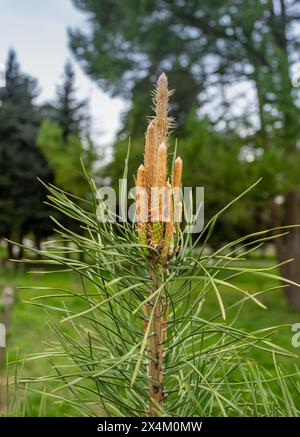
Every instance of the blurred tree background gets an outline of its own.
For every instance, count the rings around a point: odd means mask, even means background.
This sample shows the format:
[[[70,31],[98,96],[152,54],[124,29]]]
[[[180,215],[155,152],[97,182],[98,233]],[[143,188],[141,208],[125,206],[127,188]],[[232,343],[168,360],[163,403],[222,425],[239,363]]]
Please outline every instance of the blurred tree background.
[[[54,102],[45,106],[45,117],[42,125],[39,131],[37,142],[44,155],[47,159],[53,170],[55,178],[55,184],[66,191],[83,198],[87,197],[88,189],[88,184],[80,166],[80,158],[89,174],[93,173],[93,164],[96,159],[96,152],[89,135],[89,116],[87,115],[88,101],[77,101],[76,96],[75,75],[71,64],[68,60],[65,65],[62,84],[57,87],[57,95]]]
[[[299,90],[292,82],[293,70],[299,61],[299,32],[300,6],[297,0],[184,0],[133,1],[116,2],[112,0],[73,0],[74,5],[89,16],[89,32],[74,29],[70,30],[70,46],[85,71],[106,91],[132,100],[132,105],[123,118],[123,126],[114,145],[113,162],[107,167],[107,174],[114,180],[121,176],[129,134],[133,139],[131,166],[129,174],[134,174],[141,153],[145,123],[143,113],[150,105],[147,96],[161,70],[167,73],[171,87],[176,89],[172,105],[172,114],[176,119],[176,128],[172,136],[180,138],[179,149],[189,167],[185,172],[184,185],[206,186],[206,218],[261,176],[263,180],[258,189],[235,207],[219,224],[218,239],[226,241],[234,234],[253,230],[265,225],[274,227],[298,224],[300,215],[299,143]],[[275,245],[278,261],[294,258],[294,262],[281,267],[281,273],[292,281],[300,282],[300,229],[295,227]],[[300,311],[300,294],[296,286],[289,286],[285,292],[290,303]]]
[[[38,91],[37,81],[22,72],[14,50],[8,54],[5,75],[5,86],[0,89],[0,237],[22,242],[27,235],[31,237],[37,246],[50,235],[52,226],[47,205],[43,203],[46,194],[37,177],[86,200],[88,196],[88,187],[80,165],[80,157],[88,172],[99,180],[108,180],[118,189],[118,179],[122,177],[129,137],[131,137],[131,156],[129,167],[130,186],[142,154],[146,123],[145,110],[151,116],[149,94],[162,70],[168,75],[170,87],[176,90],[171,102],[171,112],[176,121],[171,140],[172,148],[178,138],[178,149],[187,165],[184,172],[184,186],[205,186],[205,217],[209,218],[259,178],[264,177],[258,187],[224,214],[217,226],[213,242],[216,246],[250,232],[271,227],[287,226],[299,223],[300,214],[299,159],[300,137],[300,88],[293,78],[300,76],[296,69],[300,61],[300,6],[297,0],[151,0],[117,2],[113,0],[70,0],[76,9],[88,18],[87,29],[69,29],[69,42],[72,52],[85,73],[104,91],[132,102],[122,117],[122,124],[113,145],[113,159],[98,171],[101,159],[91,139],[88,101],[77,99],[75,74],[71,63],[67,60],[53,101],[39,106],[36,102]],[[286,236],[273,242],[278,261],[294,258],[294,262],[282,266],[281,274],[296,282],[300,282],[300,230],[292,227]],[[300,312],[300,293],[295,285],[284,290],[289,301]],[[8,243],[8,257],[22,257],[22,252],[14,253]]]
[[[14,51],[9,51],[5,74],[5,87],[0,89],[0,179],[0,228],[1,236],[21,243],[27,232],[32,232],[36,240],[51,234],[51,229],[48,217],[49,211],[42,203],[45,196],[45,191],[42,185],[38,183],[37,176],[47,182],[53,182],[53,175],[51,169],[36,143],[36,139],[41,121],[38,109],[34,103],[37,93],[37,84],[36,80],[22,73]],[[8,246],[9,256],[13,258],[12,246],[9,242]],[[22,253],[20,249],[17,257],[22,258]]]
[[[42,240],[52,235],[54,226],[49,217],[52,212],[45,203],[47,191],[38,178],[45,183],[51,183],[83,199],[87,198],[89,190],[88,184],[81,167],[80,159],[89,174],[93,175],[94,166],[97,156],[89,131],[88,101],[77,101],[74,71],[70,62],[66,62],[62,84],[57,87],[57,95],[55,101],[41,106],[36,104],[38,93],[38,81],[22,73],[15,51],[11,50],[8,55],[5,73],[5,86],[0,89],[0,234],[2,238],[22,243],[25,236],[31,236],[36,246],[40,247]],[[22,258],[22,248],[14,253],[12,244],[7,242],[8,258]]]
[[[68,267],[69,262],[95,260],[87,255],[84,260],[80,245],[66,241],[64,231],[59,235],[52,232],[60,227],[50,216],[64,227],[84,237],[86,230],[71,218],[48,206],[47,199],[48,191],[41,182],[54,185],[72,194],[79,205],[88,205],[90,191],[82,165],[98,186],[110,184],[118,191],[130,142],[130,155],[127,187],[132,188],[137,168],[142,163],[147,119],[152,116],[151,90],[162,72],[167,73],[170,89],[176,90],[172,96],[170,114],[176,120],[170,136],[169,152],[177,151],[184,161],[183,186],[204,187],[204,218],[206,222],[260,178],[259,184],[224,212],[216,223],[205,256],[211,251],[249,234],[271,229],[269,242],[254,252],[243,254],[240,245],[232,248],[247,259],[236,262],[232,276],[242,267],[257,272],[256,277],[247,274],[234,277],[235,285],[260,298],[269,311],[265,311],[249,302],[236,319],[236,326],[246,331],[268,336],[270,326],[277,327],[271,341],[295,353],[295,358],[282,357],[281,363],[294,382],[300,353],[292,343],[291,326],[299,321],[300,293],[295,283],[300,283],[300,227],[288,227],[300,222],[300,0],[54,0],[47,2],[32,0],[5,1],[1,3],[0,76],[0,323],[5,323],[7,334],[7,350],[0,349],[0,415],[5,409],[6,357],[15,364],[21,356],[40,355],[45,343],[47,351],[56,334],[44,322],[59,323],[65,314],[66,290],[73,290],[70,309],[76,313],[86,310],[84,301],[75,297],[87,292],[95,293],[94,287],[88,289]],[[71,407],[55,398],[46,402],[38,390],[30,402],[30,415],[41,415],[44,408],[47,415],[69,416]],[[40,248],[52,246],[52,239],[59,239],[59,250],[66,259],[66,268],[42,263],[34,251],[26,251],[10,241]],[[29,380],[49,374],[49,360],[25,360],[24,371]],[[270,378],[276,377],[272,357],[266,357],[262,347],[251,356],[254,366],[266,367]],[[219,310],[213,293],[207,293],[201,316],[209,321]],[[220,284],[220,293],[226,307],[233,308],[237,301],[237,291]],[[277,273],[291,280],[284,288],[275,275],[261,276],[261,270],[274,268]],[[34,268],[21,261],[23,257],[32,257]],[[42,294],[46,300],[46,311],[40,306]],[[116,130],[116,119],[121,107],[123,111]],[[65,368],[69,364],[62,355],[60,364]],[[202,293],[202,281],[194,293]],[[276,265],[292,258],[291,263]]]

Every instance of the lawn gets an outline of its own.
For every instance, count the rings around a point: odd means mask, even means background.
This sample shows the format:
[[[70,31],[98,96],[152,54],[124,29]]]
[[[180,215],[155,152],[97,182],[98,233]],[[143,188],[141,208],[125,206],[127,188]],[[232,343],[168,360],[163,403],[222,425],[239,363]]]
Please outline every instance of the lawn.
[[[16,289],[16,301],[12,312],[7,341],[7,349],[9,360],[13,362],[17,356],[20,360],[24,356],[43,351],[47,347],[47,343],[55,338],[47,323],[52,319],[57,321],[61,317],[58,311],[49,308],[46,310],[31,303],[39,304],[39,301],[32,301],[33,298],[46,292],[34,290],[33,287],[51,287],[55,289],[71,289],[75,291],[80,289],[80,283],[75,275],[71,272],[47,273],[35,273],[25,269],[21,264],[15,269],[1,267],[0,290],[7,284],[11,284]],[[298,354],[300,350],[293,349],[291,343],[292,332],[290,325],[294,323],[300,322],[300,315],[294,312],[287,304],[281,290],[276,290],[261,296],[261,300],[269,309],[264,310],[251,302],[246,303],[237,322],[236,326],[247,331],[252,331],[272,326],[285,325],[285,327],[279,328],[273,338],[274,342]],[[242,279],[237,280],[236,284],[252,292],[258,291],[278,285],[275,280],[256,276],[255,281],[246,276]],[[22,375],[31,376],[43,376],[51,373],[51,364],[46,360],[37,360],[25,361]],[[49,417],[55,415],[59,416],[71,413],[68,407],[61,402],[49,400],[43,409]],[[219,310],[215,294],[211,291],[208,295],[203,308],[203,316],[209,318]],[[252,359],[256,360],[258,364],[270,369],[273,367],[272,356],[257,350],[252,354]],[[42,414],[40,403],[41,396],[37,394],[31,394],[31,415]],[[227,307],[241,296],[226,289],[221,290],[224,301]],[[280,361],[289,372],[293,372],[294,367],[298,362],[298,358],[284,358]],[[256,259],[249,262],[249,267],[259,267],[267,264],[271,266],[274,261]],[[63,303],[61,298],[56,297],[48,300],[49,306],[61,307]],[[80,311],[82,303],[72,297],[71,308]],[[37,385],[36,389],[42,389],[42,386]],[[52,388],[50,383],[48,389]]]
[[[65,288],[77,290],[79,285],[74,274],[70,273],[57,273],[53,274],[37,273],[33,273],[20,265],[16,271],[9,269],[3,270],[0,279],[0,289],[2,289],[4,284],[11,284],[15,289],[16,299],[11,316],[10,324],[7,336],[7,350],[9,361],[12,362],[17,358],[21,360],[28,355],[44,351],[48,342],[54,340],[55,338],[47,323],[52,320],[59,320],[59,316],[57,312],[49,309],[47,311],[39,306],[39,302],[33,305],[31,299],[46,292],[31,289],[37,287]],[[50,363],[43,359],[39,360],[24,361],[22,375],[31,376],[44,376],[50,373]],[[54,406],[52,402],[47,402],[47,415],[63,415],[68,413],[68,408],[58,402]],[[40,406],[40,396],[34,395],[29,397],[32,401],[31,409],[34,415],[38,414]],[[58,298],[51,300],[51,305],[56,306],[62,306],[62,300]],[[78,308],[78,303],[75,299],[72,303],[74,309]],[[15,369],[12,364],[10,374]],[[41,385],[34,388],[42,389]],[[25,289],[17,287],[27,287]]]

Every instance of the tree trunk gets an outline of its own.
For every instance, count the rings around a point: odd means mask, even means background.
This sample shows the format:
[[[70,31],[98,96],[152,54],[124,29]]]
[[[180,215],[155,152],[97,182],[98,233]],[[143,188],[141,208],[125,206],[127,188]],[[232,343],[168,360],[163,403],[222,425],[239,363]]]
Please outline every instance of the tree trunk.
[[[290,67],[287,32],[287,20],[285,0],[280,0],[280,14],[276,16],[274,8],[274,3],[270,1],[271,11],[271,24],[272,34],[276,47],[279,51],[278,64],[277,71],[279,75],[281,84],[281,90],[278,94],[278,107],[281,111],[284,117],[284,126],[285,150],[286,154],[293,153],[299,153],[296,146],[296,142],[299,136],[298,130],[299,110],[295,104],[292,84],[290,76]],[[300,283],[300,229],[296,227],[290,229],[288,235],[275,240],[277,255],[280,263],[289,259],[293,259],[293,261],[281,267],[280,274],[284,277],[296,283]],[[300,193],[292,190],[285,195],[285,202],[283,206],[283,210],[280,215],[278,205],[273,203],[272,208],[273,225],[278,226],[299,225],[300,221]],[[287,299],[294,309],[300,312],[300,288],[295,285],[290,285],[283,289]]]
[[[286,236],[275,239],[275,245],[278,259],[280,263],[292,258],[294,260],[289,263],[285,264],[280,268],[280,275],[300,285],[300,227],[293,227],[288,230],[288,234]],[[285,196],[284,214],[283,218],[280,214],[278,206],[273,201],[271,211],[273,226],[276,227],[281,226],[298,225],[300,220],[300,193],[296,192],[290,192]],[[289,285],[283,289],[288,301],[296,311],[300,312],[300,287],[293,285]]]
[[[35,235],[35,246],[38,251],[41,251],[42,245],[41,247],[42,241],[40,235],[36,234],[38,235]],[[38,259],[42,259],[42,255],[39,253],[38,252],[37,257]]]
[[[13,259],[14,259],[13,246],[13,244],[9,242],[7,242],[8,259],[8,260]]]
[[[40,251],[41,249],[41,237],[39,235],[35,235],[35,245],[36,249]]]

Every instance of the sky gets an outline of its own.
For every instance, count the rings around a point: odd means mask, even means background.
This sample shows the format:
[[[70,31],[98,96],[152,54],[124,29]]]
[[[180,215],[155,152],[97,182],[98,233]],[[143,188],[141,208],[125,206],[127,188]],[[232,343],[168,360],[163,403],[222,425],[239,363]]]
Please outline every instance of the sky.
[[[125,107],[125,103],[120,99],[116,98],[112,99],[98,88],[83,72],[68,47],[67,29],[77,27],[83,29],[87,28],[86,15],[74,8],[70,0],[0,0],[0,69],[4,67],[9,48],[15,48],[22,70],[38,79],[41,92],[39,99],[40,102],[51,100],[55,95],[56,84],[61,80],[65,59],[71,59],[76,73],[76,83],[78,90],[78,98],[90,98],[90,110],[92,117],[92,133],[96,144],[107,144],[111,143],[119,126],[121,112]]]

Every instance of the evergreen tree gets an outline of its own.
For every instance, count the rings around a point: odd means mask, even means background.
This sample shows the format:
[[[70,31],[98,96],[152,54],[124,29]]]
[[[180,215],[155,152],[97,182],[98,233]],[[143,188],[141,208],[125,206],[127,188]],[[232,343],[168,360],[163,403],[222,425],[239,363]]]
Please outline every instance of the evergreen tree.
[[[53,170],[55,178],[55,184],[62,189],[82,198],[87,197],[88,187],[88,183],[81,166],[80,159],[83,163],[88,173],[91,174],[93,170],[93,166],[95,158],[95,151],[92,143],[89,143],[84,146],[82,140],[73,134],[68,134],[68,141],[64,143],[63,130],[56,121],[45,119],[40,127],[37,140],[39,146]]]
[[[33,102],[37,96],[37,84],[36,80],[22,73],[18,64],[15,51],[11,50],[8,55],[5,76],[5,85],[0,91],[0,228],[1,236],[21,242],[25,234],[31,231],[35,234],[36,239],[40,239],[44,235],[50,232],[50,224],[48,218],[48,209],[43,203],[45,194],[44,189],[37,177],[46,182],[51,182],[52,175],[46,160],[36,144],[36,138],[40,122],[39,110]]]
[[[80,137],[85,127],[85,125],[88,120],[86,113],[87,105],[87,101],[83,100],[79,101],[76,96],[75,75],[72,65],[69,60],[67,61],[64,68],[63,83],[57,86],[57,93],[56,100],[53,106],[53,117],[54,119],[62,129],[63,140],[66,145],[71,134],[77,137]]]
[[[87,114],[87,101],[83,100],[79,101],[76,96],[75,75],[71,64],[69,61],[65,63],[63,82],[57,88],[57,94],[54,103],[47,105],[44,110],[45,117],[39,131],[37,142],[41,150],[46,157],[54,173],[55,185],[64,190],[82,199],[86,199],[89,194],[89,185],[86,177],[83,171],[80,160],[83,162],[85,169],[90,176],[94,176],[93,171],[96,158],[96,152],[92,141],[89,134],[89,118]],[[64,225],[71,228],[75,231],[83,234],[83,230],[79,228],[79,223],[68,217],[59,217]],[[70,255],[66,246],[66,257]]]
[[[64,68],[63,82],[57,86],[56,98],[52,104],[47,104],[44,108],[44,119],[39,131],[38,138],[38,144],[43,153],[46,157],[53,170],[55,177],[55,184],[61,188],[73,194],[83,198],[87,196],[88,184],[81,167],[80,160],[81,158],[88,173],[91,174],[93,170],[93,165],[96,158],[95,150],[89,134],[89,117],[87,113],[87,100],[78,100],[76,95],[75,74],[71,63],[67,61]]]

